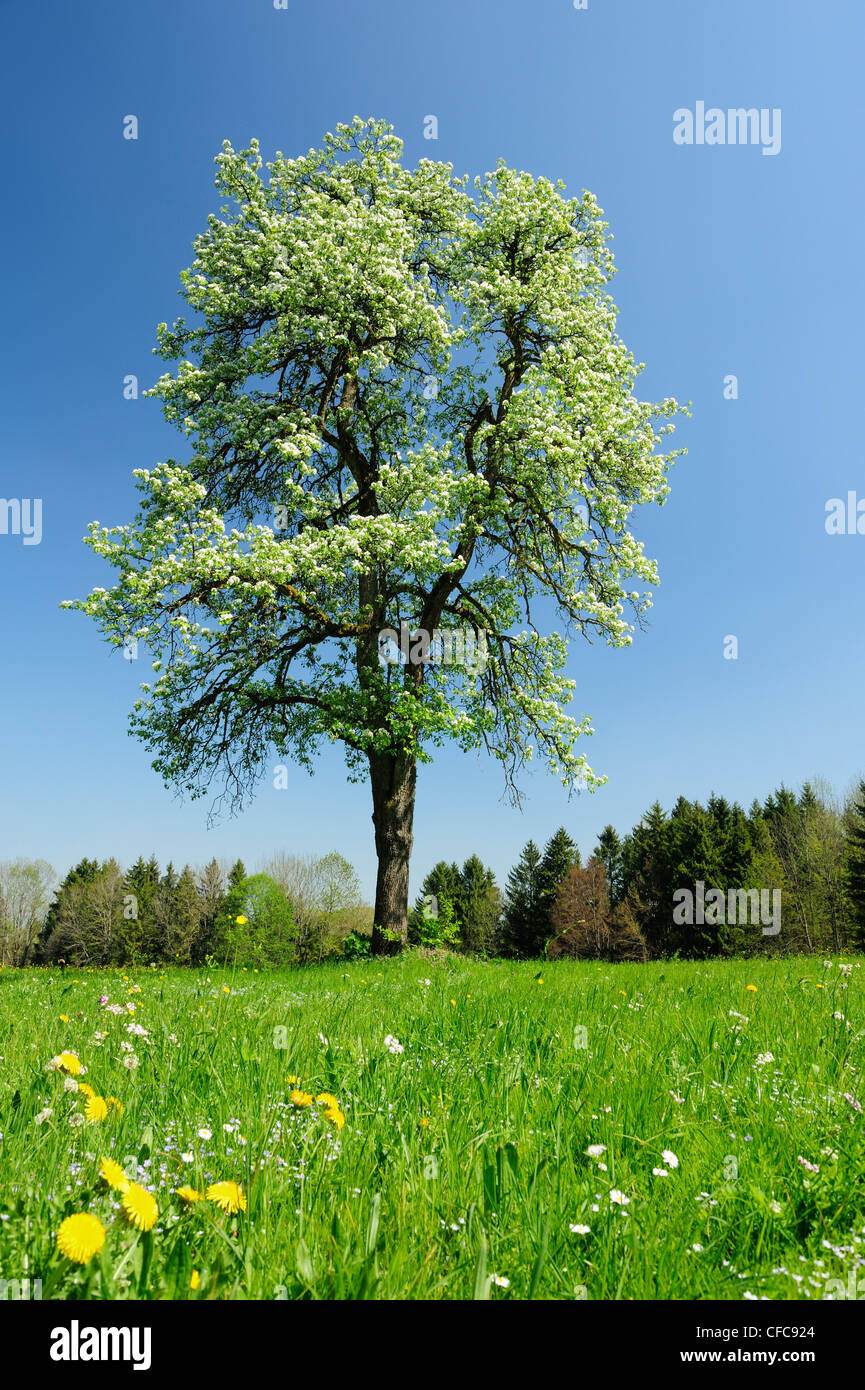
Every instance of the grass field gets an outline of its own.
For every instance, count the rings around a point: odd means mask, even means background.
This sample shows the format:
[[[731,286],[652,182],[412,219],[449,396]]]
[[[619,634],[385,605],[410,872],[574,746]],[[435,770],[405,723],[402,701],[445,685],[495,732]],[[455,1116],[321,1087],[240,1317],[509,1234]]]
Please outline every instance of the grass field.
[[[273,973],[236,970],[2,971],[0,981],[0,1278],[42,1280],[42,1298],[341,1299],[820,1299],[853,1289],[865,1256],[865,1171],[862,970],[814,959],[608,967],[575,963],[491,964],[410,956]],[[60,1222],[76,1212],[95,1215],[106,1233],[102,1247],[81,1264],[57,1251]],[[175,1190],[239,1183],[246,1211],[231,1189],[189,1204]],[[127,1179],[153,1194],[160,1210],[151,1229],[146,1196],[124,1207]],[[99,1174],[105,1156],[126,1170],[113,1189]],[[75,1080],[123,1106],[90,1104]],[[75,1059],[46,1070],[65,1051]]]

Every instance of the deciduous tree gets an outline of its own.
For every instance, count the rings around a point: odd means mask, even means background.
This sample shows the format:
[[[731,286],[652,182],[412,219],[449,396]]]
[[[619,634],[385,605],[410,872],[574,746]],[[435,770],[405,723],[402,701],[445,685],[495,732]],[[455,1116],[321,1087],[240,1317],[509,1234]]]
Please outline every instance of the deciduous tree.
[[[601,782],[576,748],[591,721],[565,713],[575,685],[564,672],[570,634],[627,645],[658,575],[631,528],[634,508],[666,499],[671,454],[657,449],[679,407],[673,399],[648,404],[633,394],[639,366],[619,337],[608,287],[614,268],[601,211],[590,192],[568,199],[562,185],[499,165],[470,185],[443,162],[402,167],[402,144],[384,122],[355,120],[297,159],[277,155],[265,174],[258,145],[218,155],[217,186],[227,203],[195,240],[195,261],[181,281],[193,319],[159,327],[159,351],[175,366],[154,387],[168,419],[189,439],[190,457],[137,473],[143,501],[134,525],[106,530],[93,523],[89,544],[118,570],[118,584],[78,602],[117,647],[131,634],[153,652],[155,677],[134,707],[132,722],[166,781],[201,796],[216,782],[240,804],[276,756],[310,767],[320,744],[343,743],[350,777],[370,779],[377,860],[374,947],[393,950],[405,937],[417,767],[446,739],[496,756],[515,800],[521,766],[538,755],[567,786]],[[382,660],[381,633],[408,628],[485,638],[487,659],[430,664]],[[559,628],[544,631],[555,609]]]

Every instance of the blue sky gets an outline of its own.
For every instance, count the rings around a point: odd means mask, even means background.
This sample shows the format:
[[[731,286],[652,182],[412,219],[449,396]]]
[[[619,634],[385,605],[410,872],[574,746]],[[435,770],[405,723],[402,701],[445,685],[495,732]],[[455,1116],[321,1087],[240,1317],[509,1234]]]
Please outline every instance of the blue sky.
[[[498,160],[595,192],[613,231],[620,334],[645,368],[639,394],[693,402],[676,435],[689,454],[674,467],[668,504],[633,520],[662,574],[649,624],[629,649],[574,645],[575,715],[592,714],[597,732],[584,748],[609,785],[572,800],[540,767],[526,780],[523,813],[504,805],[498,766],[449,749],[419,773],[413,888],[435,860],[479,853],[503,879],[529,836],[542,843],[562,823],[588,854],[606,822],[626,831],[653,801],[720,793],[743,802],[819,773],[843,790],[863,769],[863,536],[825,533],[826,500],[865,490],[861,437],[863,185],[861,175],[865,9],[860,0],[593,0],[580,12],[567,0],[332,1],[274,9],[273,0],[170,0],[72,6],[53,0],[4,12],[4,312],[0,497],[43,499],[42,542],[0,533],[3,779],[0,857],[45,857],[61,872],[84,855],[129,861],[141,852],[180,862],[241,855],[250,868],[272,851],[346,853],[371,894],[375,880],[369,790],[347,783],[338,750],[276,792],[267,782],[247,812],[208,830],[206,802],[179,803],[150,768],[148,752],[126,733],[126,715],[145,671],[108,649],[84,615],[60,611],[59,602],[112,582],[112,571],[80,543],[91,519],[111,526],[131,520],[136,499],[131,471],[184,451],[153,400],[123,400],[123,377],[134,372],[144,388],[156,378],[155,325],[181,312],[178,275],[217,200],[212,160],[226,137],[238,148],[258,136],[264,155],[303,153],[339,121],[372,114],[390,120],[404,140],[406,161],[434,156],[474,175]],[[781,109],[781,152],[766,157],[759,146],[674,144],[674,111],[705,107]],[[138,141],[121,138],[125,115],[139,117]],[[426,115],[438,116],[438,141],[422,138]],[[738,660],[723,659],[726,635],[739,637]],[[739,399],[723,399],[726,375],[738,376]]]

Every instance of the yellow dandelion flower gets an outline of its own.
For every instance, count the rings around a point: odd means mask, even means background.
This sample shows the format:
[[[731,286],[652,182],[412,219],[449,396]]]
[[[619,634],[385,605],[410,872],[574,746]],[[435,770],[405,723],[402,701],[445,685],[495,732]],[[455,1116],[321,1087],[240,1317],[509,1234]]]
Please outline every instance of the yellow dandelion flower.
[[[326,1092],[321,1092],[316,1097],[316,1102],[328,1106],[338,1106],[339,1104],[338,1099],[330,1093]]]
[[[130,1183],[123,1194],[121,1204],[128,1221],[139,1230],[145,1232],[151,1230],[156,1223],[159,1215],[158,1205],[151,1193],[137,1183]]]
[[[130,1184],[130,1180],[119,1163],[108,1157],[103,1157],[100,1166],[100,1175],[110,1188],[124,1192]]]
[[[247,1210],[247,1201],[240,1185],[232,1181],[225,1181],[209,1185],[206,1193],[207,1199],[219,1206],[225,1213],[232,1214]]]
[[[222,986],[222,992],[228,994],[232,993],[231,992],[230,987],[226,986]]]
[[[62,1013],[59,1017],[60,1021],[64,1023],[69,1023],[69,1016]]]
[[[85,1114],[86,1118],[89,1123],[101,1123],[108,1117],[108,1107],[106,1101],[98,1095],[94,1095],[87,1099],[85,1107]]]
[[[345,1123],[345,1117],[343,1113],[336,1104],[326,1108],[324,1112],[325,1119],[334,1125],[339,1132],[343,1127]]]
[[[109,1096],[106,1101],[107,1106],[111,1109],[116,1111],[119,1117],[124,1113],[125,1108],[122,1102],[117,1098],[113,1096]]]
[[[86,1264],[104,1245],[106,1233],[102,1223],[94,1216],[88,1213],[79,1213],[67,1217],[60,1225],[57,1237],[57,1247],[60,1253],[78,1264]]]
[[[309,1107],[313,1102],[313,1095],[299,1090],[292,1090],[289,1097],[292,1104],[299,1108]]]
[[[286,1079],[288,1085],[294,1085],[299,1084],[300,1080],[298,1076],[293,1074],[289,1074]]]
[[[64,1052],[59,1055],[58,1067],[71,1075],[76,1076],[81,1072],[81,1063],[79,1058],[72,1052]]]
[[[191,1206],[193,1204],[198,1201],[203,1200],[203,1194],[190,1186],[182,1186],[176,1190],[176,1195],[184,1202]]]
[[[422,1118],[419,1123],[421,1127],[429,1127],[430,1123],[429,1118]]]
[[[241,914],[235,918],[236,924],[241,925],[246,925],[248,920],[245,916]]]
[[[95,1097],[96,1093],[94,1088],[87,1083],[79,1082],[78,1087],[79,1092],[87,1098]]]
[[[751,983],[746,986],[746,991],[757,992],[757,987]]]
[[[197,1290],[200,1285],[200,1275],[198,1270],[193,1269],[190,1280],[189,1286],[190,1290]]]

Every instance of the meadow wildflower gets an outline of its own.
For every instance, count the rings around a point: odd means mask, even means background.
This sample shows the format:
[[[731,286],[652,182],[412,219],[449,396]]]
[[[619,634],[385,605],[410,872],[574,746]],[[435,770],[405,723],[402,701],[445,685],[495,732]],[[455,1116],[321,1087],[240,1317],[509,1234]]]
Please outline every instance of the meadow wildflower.
[[[95,1095],[87,1099],[85,1107],[85,1117],[89,1123],[101,1123],[108,1117],[108,1107],[106,1102],[102,1097]]]
[[[667,1166],[672,1169],[676,1169],[679,1165],[679,1159],[671,1150],[667,1149],[662,1151],[662,1159]]]
[[[100,1175],[110,1188],[124,1192],[130,1184],[130,1180],[119,1163],[109,1157],[103,1157],[100,1166]]]
[[[336,1127],[338,1131],[342,1129],[345,1123],[345,1116],[337,1104],[333,1106],[329,1106],[324,1110],[325,1119]]]
[[[226,1213],[231,1214],[247,1210],[247,1201],[241,1187],[233,1181],[224,1181],[209,1185],[206,1193],[207,1199],[215,1203]]]
[[[388,1051],[395,1055],[402,1053],[404,1051],[404,1047],[394,1035],[389,1034],[384,1037],[384,1045]]]
[[[292,1090],[289,1096],[291,1103],[298,1108],[305,1108],[313,1104],[313,1097],[311,1093],[306,1093],[299,1090]]]
[[[191,1186],[182,1186],[176,1190],[176,1195],[185,1203],[190,1206],[199,1201],[205,1199],[203,1194]]]
[[[131,1224],[136,1227],[139,1231],[146,1232],[152,1229],[158,1219],[159,1211],[158,1205],[153,1195],[137,1183],[131,1182],[122,1195],[121,1203],[124,1213]]]
[[[189,1288],[194,1291],[198,1289],[200,1285],[200,1275],[198,1270],[194,1269],[193,1268],[190,1280]]]
[[[631,1199],[618,1189],[612,1189],[609,1195],[611,1203],[622,1206],[629,1205]]]
[[[78,1264],[86,1264],[104,1245],[106,1233],[102,1223],[94,1216],[88,1213],[79,1213],[67,1217],[60,1225],[57,1237],[57,1247],[59,1252],[67,1258]]]
[[[588,1225],[580,1224],[571,1224],[569,1228],[572,1233],[581,1235],[590,1234],[590,1228]]]

